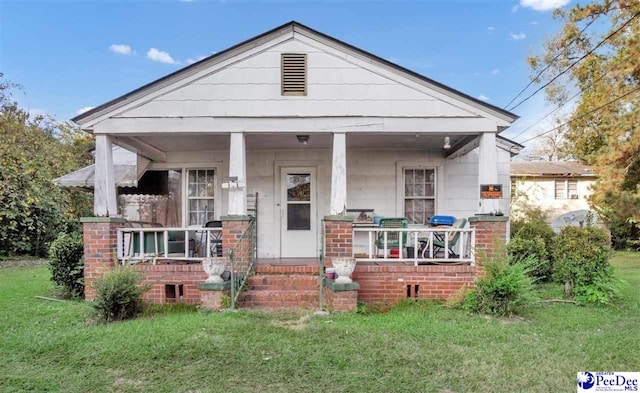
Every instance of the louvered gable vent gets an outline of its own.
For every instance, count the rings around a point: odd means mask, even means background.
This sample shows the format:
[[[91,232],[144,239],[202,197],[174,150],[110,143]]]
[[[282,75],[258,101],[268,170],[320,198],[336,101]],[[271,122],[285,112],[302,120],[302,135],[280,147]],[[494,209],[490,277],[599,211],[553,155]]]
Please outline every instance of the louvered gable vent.
[[[282,54],[282,95],[307,95],[307,59],[306,54]]]

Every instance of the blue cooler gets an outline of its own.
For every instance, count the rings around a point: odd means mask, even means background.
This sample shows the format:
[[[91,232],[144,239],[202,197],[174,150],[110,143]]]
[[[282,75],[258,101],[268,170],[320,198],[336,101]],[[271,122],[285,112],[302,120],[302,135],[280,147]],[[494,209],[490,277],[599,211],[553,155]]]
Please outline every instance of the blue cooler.
[[[433,215],[429,221],[430,226],[451,226],[455,223],[456,219],[455,217],[451,216],[437,215]]]

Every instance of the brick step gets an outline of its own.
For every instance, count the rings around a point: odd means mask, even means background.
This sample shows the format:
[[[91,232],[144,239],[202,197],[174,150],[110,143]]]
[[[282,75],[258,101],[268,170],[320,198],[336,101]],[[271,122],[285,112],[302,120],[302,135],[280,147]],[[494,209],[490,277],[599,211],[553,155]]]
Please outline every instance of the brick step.
[[[249,290],[294,290],[298,291],[305,290],[318,291],[318,279],[317,275],[305,275],[289,274],[285,275],[281,274],[259,274],[248,277],[247,284]]]
[[[239,303],[241,307],[254,308],[274,309],[305,308],[313,308],[318,306],[319,296],[319,291],[317,290],[248,290],[240,294]]]

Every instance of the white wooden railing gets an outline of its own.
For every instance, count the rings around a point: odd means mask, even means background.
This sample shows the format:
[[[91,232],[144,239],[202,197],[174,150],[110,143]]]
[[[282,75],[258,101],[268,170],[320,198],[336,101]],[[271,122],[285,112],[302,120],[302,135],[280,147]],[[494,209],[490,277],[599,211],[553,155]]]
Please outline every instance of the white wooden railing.
[[[353,255],[357,261],[390,262],[414,262],[415,265],[433,263],[464,263],[475,264],[475,229],[445,228],[388,228],[366,227],[353,227],[353,242],[354,240]],[[367,237],[367,253],[358,253],[355,245],[356,237],[358,233],[364,233]],[[413,247],[413,257],[406,255],[406,247]],[[401,250],[396,257],[391,255],[391,249]],[[402,233],[406,233],[406,244],[403,240]]]
[[[135,261],[150,261],[154,263],[159,259],[182,260],[201,260],[205,257],[220,256],[222,248],[222,228],[165,227],[154,227],[152,228],[119,228],[117,232],[117,257],[120,262]],[[176,239],[179,233],[182,239]]]

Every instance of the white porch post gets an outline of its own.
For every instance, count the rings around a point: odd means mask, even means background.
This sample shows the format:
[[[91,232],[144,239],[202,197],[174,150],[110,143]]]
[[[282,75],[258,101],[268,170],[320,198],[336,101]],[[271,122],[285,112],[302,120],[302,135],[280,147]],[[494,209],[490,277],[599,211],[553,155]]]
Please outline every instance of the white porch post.
[[[112,217],[117,216],[116,188],[114,174],[111,138],[107,135],[98,133],[95,137],[96,144],[95,155],[94,195],[94,215],[104,217]]]
[[[331,215],[343,215],[346,213],[347,193],[346,164],[346,133],[334,133],[333,138],[332,173],[331,171],[331,189],[330,212]]]
[[[478,176],[479,186],[483,184],[498,184],[498,170],[497,157],[498,153],[496,143],[496,134],[492,132],[488,132],[480,134],[479,147],[479,169]],[[497,211],[499,208],[499,199],[479,199],[479,213],[489,213]],[[480,193],[480,187],[478,187],[478,198]]]
[[[236,183],[237,187],[232,186],[233,182],[229,181],[229,196],[228,215],[239,215],[243,216],[247,214],[246,193],[246,162],[245,139],[244,133],[239,132],[230,134],[229,176],[230,178],[237,177]]]

